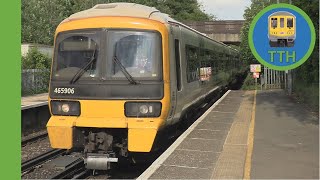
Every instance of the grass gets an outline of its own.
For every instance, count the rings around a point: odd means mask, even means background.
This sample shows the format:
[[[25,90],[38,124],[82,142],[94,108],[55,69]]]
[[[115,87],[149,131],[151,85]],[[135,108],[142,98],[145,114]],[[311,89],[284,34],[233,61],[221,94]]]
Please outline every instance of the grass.
[[[306,83],[302,81],[296,80],[294,81],[293,82],[293,92],[296,99],[305,104],[313,111],[319,112],[319,83]]]
[[[241,88],[241,90],[251,90],[260,89],[260,83],[258,78],[257,88],[255,85],[255,81],[253,77],[252,73],[248,73],[247,77],[245,79]]]

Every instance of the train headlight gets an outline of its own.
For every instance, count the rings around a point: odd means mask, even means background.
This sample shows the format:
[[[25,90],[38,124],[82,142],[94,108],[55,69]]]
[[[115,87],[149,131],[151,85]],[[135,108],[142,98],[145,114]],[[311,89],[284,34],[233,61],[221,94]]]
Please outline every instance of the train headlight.
[[[162,106],[160,102],[126,102],[125,105],[125,113],[126,117],[159,117],[161,113],[161,110]]]
[[[147,105],[143,105],[139,107],[139,109],[140,113],[145,114],[147,114],[149,110],[148,106]],[[151,105],[150,107],[152,107]]]
[[[53,115],[71,116],[79,116],[80,114],[80,102],[76,101],[65,101],[53,100],[49,103],[51,103],[51,111]]]
[[[61,107],[61,108],[64,113],[68,113],[70,109],[70,106],[67,104],[63,104]]]

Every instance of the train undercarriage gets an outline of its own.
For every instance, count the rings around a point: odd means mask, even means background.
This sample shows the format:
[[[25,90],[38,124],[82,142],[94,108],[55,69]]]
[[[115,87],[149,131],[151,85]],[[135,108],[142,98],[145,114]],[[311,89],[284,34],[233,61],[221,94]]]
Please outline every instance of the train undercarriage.
[[[278,39],[275,41],[271,41],[270,39],[269,43],[270,47],[293,47],[294,45],[294,39]]]
[[[123,160],[128,160],[129,156],[127,138],[127,129],[113,129],[91,128],[75,128],[74,145],[74,151],[83,151],[86,167],[88,169],[102,170],[106,170],[111,169],[112,163],[116,163]]]

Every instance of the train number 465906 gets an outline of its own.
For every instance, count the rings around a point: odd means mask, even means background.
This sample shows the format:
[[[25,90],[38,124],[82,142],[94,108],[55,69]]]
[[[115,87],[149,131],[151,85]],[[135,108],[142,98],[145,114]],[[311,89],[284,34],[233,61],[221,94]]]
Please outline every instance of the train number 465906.
[[[74,88],[55,88],[54,91],[54,93],[63,94],[74,94],[75,90],[74,92]]]

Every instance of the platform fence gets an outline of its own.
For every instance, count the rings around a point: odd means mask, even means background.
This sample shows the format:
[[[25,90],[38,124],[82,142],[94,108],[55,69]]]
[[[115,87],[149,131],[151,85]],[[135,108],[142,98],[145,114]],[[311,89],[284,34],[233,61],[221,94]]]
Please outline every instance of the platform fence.
[[[49,79],[50,71],[47,69],[23,69],[21,73],[21,95],[23,96],[41,93],[47,92],[48,90]]]
[[[260,79],[261,83],[261,89],[286,89],[287,87],[287,82],[288,76],[286,72],[284,71],[280,71],[271,69],[267,67],[263,67],[263,69],[262,74]]]

